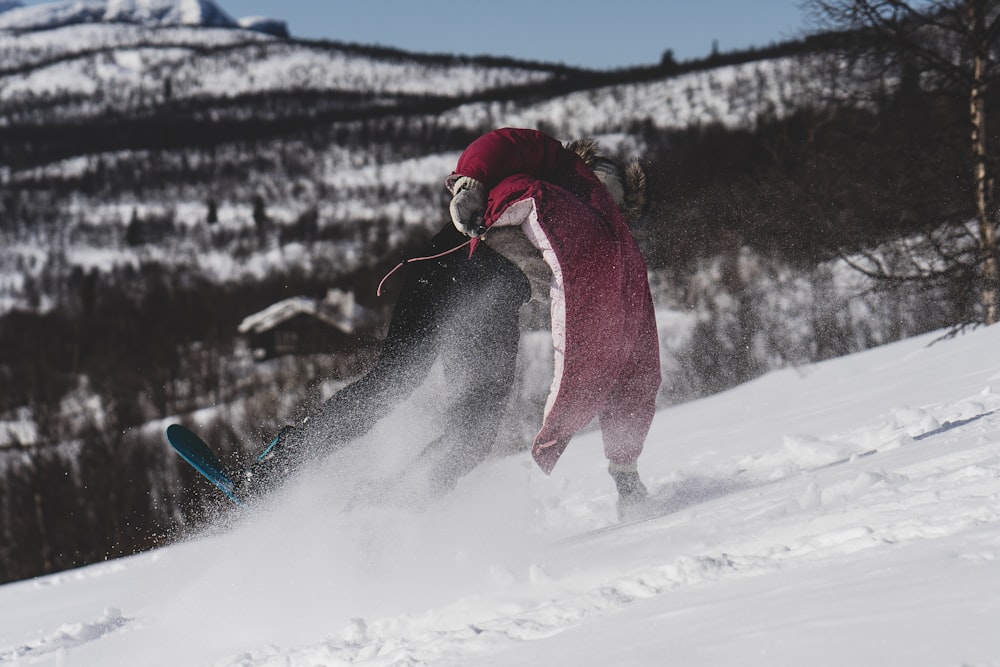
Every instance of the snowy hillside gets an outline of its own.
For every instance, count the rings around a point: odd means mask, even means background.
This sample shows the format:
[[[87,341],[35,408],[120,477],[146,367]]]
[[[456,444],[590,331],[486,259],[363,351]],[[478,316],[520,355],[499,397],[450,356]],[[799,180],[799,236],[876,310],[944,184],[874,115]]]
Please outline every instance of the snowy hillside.
[[[1000,328],[992,327],[931,345],[933,334],[834,361],[777,372],[723,394],[660,412],[639,465],[666,513],[645,522],[606,529],[615,516],[612,485],[601,463],[599,435],[578,436],[550,479],[533,468],[527,454],[497,461],[474,472],[449,498],[423,511],[386,507],[343,514],[337,509],[361,483],[350,458],[328,463],[253,514],[231,517],[206,534],[148,554],[0,587],[0,662],[24,665],[572,665],[764,665],[771,666],[1000,665],[1000,366],[995,364]],[[367,442],[373,457],[399,459],[414,425],[401,416],[399,428],[385,427]]]
[[[23,203],[38,219],[63,221],[69,270],[137,266],[137,257],[153,256],[224,282],[262,274],[293,257],[336,266],[345,273],[358,268],[358,246],[334,248],[314,243],[305,255],[296,248],[251,247],[235,271],[228,268],[235,253],[232,245],[173,234],[130,248],[125,233],[131,219],[171,219],[177,230],[195,230],[206,220],[206,199],[219,197],[217,237],[254,234],[253,201],[261,196],[278,232],[315,210],[319,228],[344,237],[373,220],[390,220],[390,246],[398,246],[416,228],[434,227],[440,222],[442,183],[459,151],[442,152],[429,137],[472,136],[481,129],[503,126],[544,127],[563,139],[597,134],[607,149],[625,156],[642,156],[648,148],[633,129],[644,124],[659,131],[717,122],[736,127],[752,126],[761,115],[783,115],[824,89],[806,61],[794,57],[729,66],[631,83],[592,87],[560,95],[498,93],[559,84],[566,72],[550,66],[488,63],[461,58],[410,57],[331,44],[291,42],[240,30],[114,23],[91,23],[6,35],[0,42],[0,129],[27,124],[27,132],[10,131],[10,164],[0,163],[0,181],[26,193],[44,186],[60,193],[41,200],[48,213]],[[7,231],[0,257],[0,314],[33,301],[29,283],[54,270],[57,249],[38,239],[42,226],[24,224]],[[216,145],[219,128],[233,127],[246,141]],[[400,117],[363,125],[366,115],[379,116],[396,108]],[[119,122],[107,124],[108,108],[123,116]],[[165,135],[178,145],[155,145]]]
[[[199,26],[236,27],[241,25],[215,3],[210,0],[78,0],[74,1],[52,2],[26,7],[14,2],[6,7],[0,2],[0,30],[21,31],[43,31],[65,26],[87,23],[129,23],[154,26],[193,25]]]
[[[12,102],[43,101],[66,95],[88,94],[123,106],[136,96],[159,96],[165,76],[172,80],[171,99],[205,96],[232,97],[253,92],[312,90],[374,92],[386,94],[418,94],[461,95],[485,89],[543,81],[551,77],[551,72],[500,68],[485,69],[458,62],[451,66],[433,66],[391,58],[364,57],[333,46],[290,45],[253,32],[185,27],[152,28],[142,25],[88,24],[6,37],[0,49],[8,66],[17,64],[17,70],[0,77],[0,99]]]
[[[610,117],[623,125],[645,121],[658,128],[680,128],[717,123],[730,127],[751,127],[761,118],[772,114],[782,116],[792,111],[806,99],[819,99],[829,93],[823,80],[816,75],[820,70],[816,63],[800,56],[728,66],[645,82],[616,85],[581,91],[528,105],[475,103],[461,107],[445,115],[445,120],[459,126],[485,126],[501,124],[523,127],[535,127],[541,124],[553,125],[568,136],[600,135]]]

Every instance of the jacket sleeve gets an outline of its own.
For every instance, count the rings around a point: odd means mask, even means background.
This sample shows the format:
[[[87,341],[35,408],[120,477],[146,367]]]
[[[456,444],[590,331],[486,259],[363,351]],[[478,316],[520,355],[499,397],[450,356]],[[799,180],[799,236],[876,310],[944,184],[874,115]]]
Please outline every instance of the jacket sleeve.
[[[566,149],[555,139],[537,130],[510,128],[503,128],[483,135],[471,143],[460,156],[456,169],[445,182],[449,189],[459,177],[466,176],[482,182],[489,190],[509,176],[524,174],[543,180],[548,180],[550,176],[564,170],[568,160],[573,160],[576,155]]]

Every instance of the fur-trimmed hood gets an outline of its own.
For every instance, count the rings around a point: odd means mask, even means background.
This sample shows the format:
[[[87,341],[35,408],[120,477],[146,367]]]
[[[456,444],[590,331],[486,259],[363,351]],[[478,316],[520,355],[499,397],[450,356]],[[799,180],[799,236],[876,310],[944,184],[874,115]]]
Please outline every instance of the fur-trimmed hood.
[[[630,224],[645,212],[647,204],[646,188],[647,184],[645,171],[637,159],[630,160],[624,167],[619,163],[601,154],[598,142],[592,136],[580,139],[574,140],[566,144],[566,148],[576,153],[592,169],[599,160],[609,160],[616,165],[621,175],[621,184],[625,195],[620,205],[622,212]]]

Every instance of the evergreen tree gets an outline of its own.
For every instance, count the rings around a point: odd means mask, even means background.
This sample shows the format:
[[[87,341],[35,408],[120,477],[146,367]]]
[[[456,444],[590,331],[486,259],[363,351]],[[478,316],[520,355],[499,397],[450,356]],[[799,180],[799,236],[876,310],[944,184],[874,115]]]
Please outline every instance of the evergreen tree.
[[[214,198],[210,198],[207,203],[207,210],[206,221],[209,225],[213,225],[219,222],[217,206],[216,200]]]

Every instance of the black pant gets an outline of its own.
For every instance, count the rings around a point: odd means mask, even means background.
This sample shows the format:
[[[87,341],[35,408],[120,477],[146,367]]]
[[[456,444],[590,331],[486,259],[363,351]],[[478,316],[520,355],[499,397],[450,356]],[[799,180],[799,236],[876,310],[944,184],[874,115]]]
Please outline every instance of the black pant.
[[[368,373],[330,398],[307,423],[308,450],[336,451],[367,432],[423,383],[436,359],[442,360],[447,390],[442,397],[443,418],[439,436],[427,446],[419,457],[432,468],[432,483],[447,489],[490,454],[513,383],[519,335],[518,310],[530,297],[530,283],[517,267],[482,243],[470,259],[466,248],[436,259],[408,263],[405,285],[397,302],[379,358]],[[424,255],[433,255],[458,246],[467,239],[449,225],[433,238]]]

